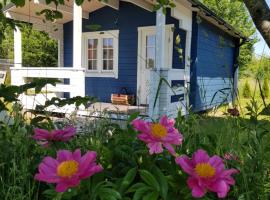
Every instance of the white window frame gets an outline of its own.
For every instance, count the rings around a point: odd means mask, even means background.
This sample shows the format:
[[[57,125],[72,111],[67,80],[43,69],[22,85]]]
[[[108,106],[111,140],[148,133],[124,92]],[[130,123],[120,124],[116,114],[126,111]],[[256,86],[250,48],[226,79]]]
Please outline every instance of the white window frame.
[[[83,32],[83,66],[86,70],[86,77],[109,77],[113,78],[118,79],[118,66],[119,46],[119,30],[111,30],[107,31],[87,32]],[[103,39],[105,39],[106,38],[113,38],[113,70],[104,70],[103,67]],[[88,67],[88,39],[98,39],[97,54],[97,70],[89,70]]]

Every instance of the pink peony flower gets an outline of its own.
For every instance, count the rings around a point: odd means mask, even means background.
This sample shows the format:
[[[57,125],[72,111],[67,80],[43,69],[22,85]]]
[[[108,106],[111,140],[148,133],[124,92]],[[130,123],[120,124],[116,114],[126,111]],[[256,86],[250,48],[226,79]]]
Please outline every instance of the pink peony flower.
[[[231,175],[238,173],[237,169],[232,169],[226,170],[222,159],[218,156],[209,157],[207,153],[203,150],[199,150],[194,153],[192,159],[190,159],[185,155],[176,158],[176,163],[181,166],[181,167],[186,173],[190,175],[187,181],[188,186],[192,191],[192,196],[196,198],[202,198],[206,193],[208,191],[216,192],[219,198],[225,198],[230,189],[230,185],[234,185],[235,182]]]
[[[173,155],[175,156],[176,154],[174,149],[172,145],[181,145],[182,143],[183,137],[176,128],[174,128],[175,121],[172,119],[168,119],[167,116],[163,116],[160,120],[160,122],[159,123],[155,123],[147,122],[143,120],[139,119],[135,119],[132,123],[135,129],[139,131],[140,133],[137,137],[142,141],[146,143],[148,148],[149,148],[149,152],[151,155],[155,153],[155,154],[162,153],[163,151],[163,146]]]
[[[57,152],[57,159],[50,157],[45,157],[38,167],[39,173],[35,174],[35,179],[41,181],[49,183],[56,183],[56,192],[65,192],[69,188],[78,186],[80,184],[80,180],[85,179],[103,170],[101,165],[96,164],[96,152],[89,151],[83,156],[81,156],[81,152],[78,148],[74,153],[66,150],[61,150]]]
[[[34,131],[35,135],[34,133],[33,139],[37,140],[43,146],[48,146],[50,142],[55,141],[61,141],[65,142],[67,141],[76,134],[76,130],[74,127],[70,126],[62,130],[54,130],[50,132],[50,131],[43,129],[35,128]]]

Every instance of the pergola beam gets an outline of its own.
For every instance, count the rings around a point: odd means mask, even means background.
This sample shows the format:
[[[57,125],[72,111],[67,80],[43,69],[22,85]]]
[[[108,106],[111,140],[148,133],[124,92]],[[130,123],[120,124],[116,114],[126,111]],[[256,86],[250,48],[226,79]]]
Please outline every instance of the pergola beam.
[[[101,0],[100,2],[105,5],[109,6],[117,10],[119,10],[119,1],[121,0]]]
[[[154,7],[152,6],[154,5],[144,0],[123,0],[121,1],[129,2],[138,6],[142,8],[151,12],[152,12]]]
[[[60,3],[57,7],[57,10],[63,13],[70,14],[68,15],[73,15],[73,8],[66,5],[61,5]],[[52,3],[48,4],[47,5],[45,0],[34,0],[35,5],[36,4],[40,4],[49,9],[56,9],[56,5]],[[82,11],[82,18],[87,19],[89,19],[89,14],[88,12]]]

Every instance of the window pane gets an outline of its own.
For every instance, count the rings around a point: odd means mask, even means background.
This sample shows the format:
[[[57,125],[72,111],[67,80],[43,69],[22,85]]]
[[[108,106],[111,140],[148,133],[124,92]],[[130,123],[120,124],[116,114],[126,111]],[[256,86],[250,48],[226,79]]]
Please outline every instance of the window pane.
[[[113,38],[104,38],[103,41],[103,48],[113,48]]]
[[[113,49],[109,49],[108,51],[109,51],[108,59],[113,59]]]
[[[96,39],[89,39],[88,42],[88,48],[97,48],[98,40]]]
[[[93,51],[94,50],[90,49],[88,51],[88,59],[93,59]]]
[[[146,45],[149,46],[154,47],[155,45],[155,35],[150,35],[146,37]]]
[[[88,60],[88,69],[91,70],[93,69],[92,60]]]
[[[103,70],[108,70],[108,61],[107,60],[103,60]]]
[[[105,49],[103,51],[103,58],[104,60],[108,58],[108,51],[109,50]]]
[[[147,68],[154,68],[155,66],[155,48],[153,47],[148,47],[146,50],[146,56],[147,64]]]
[[[93,60],[93,70],[97,70],[97,60]]]
[[[108,65],[109,70],[113,70],[113,60],[109,60],[109,67]]]

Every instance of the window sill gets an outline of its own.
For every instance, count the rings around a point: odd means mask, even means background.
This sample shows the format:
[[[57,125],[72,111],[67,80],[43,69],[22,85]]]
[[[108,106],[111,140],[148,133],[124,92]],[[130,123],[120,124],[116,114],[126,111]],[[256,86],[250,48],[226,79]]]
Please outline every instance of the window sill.
[[[118,74],[117,74],[113,71],[104,71],[100,72],[94,71],[88,71],[90,70],[86,71],[86,77],[93,77],[108,78],[113,78],[118,79]]]

